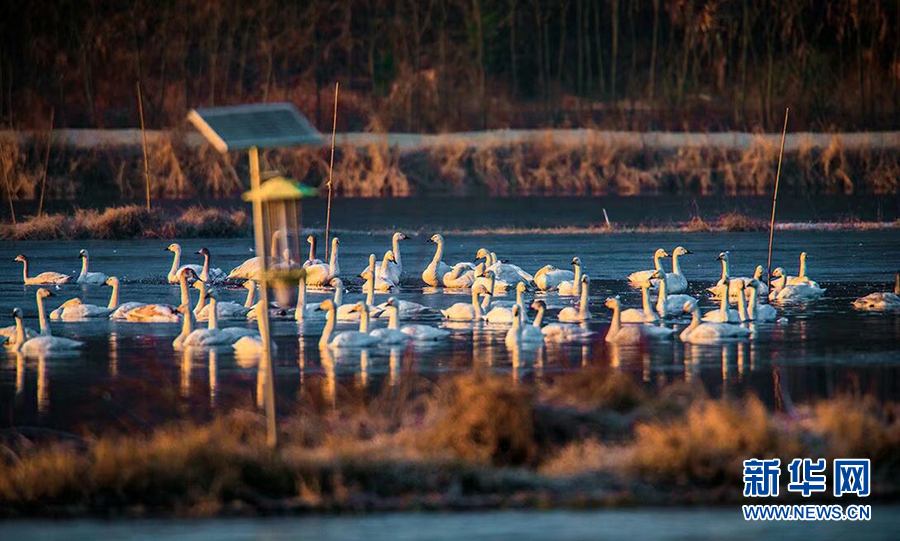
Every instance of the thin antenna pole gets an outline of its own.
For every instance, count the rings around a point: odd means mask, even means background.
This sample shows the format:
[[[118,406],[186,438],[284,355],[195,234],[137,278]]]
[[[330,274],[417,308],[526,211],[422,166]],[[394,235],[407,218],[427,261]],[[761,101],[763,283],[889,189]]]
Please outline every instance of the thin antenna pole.
[[[38,217],[42,216],[42,212],[49,162],[49,158],[52,141],[52,133],[54,125],[55,108],[51,108],[50,121],[48,136],[47,146],[44,159],[44,165],[42,175],[41,188],[39,201],[38,214],[37,212]]]
[[[150,184],[150,173],[148,160],[147,143],[141,92],[140,81],[136,81],[136,87],[138,102],[141,127],[143,159],[146,196],[146,205],[148,213],[151,209]]]
[[[331,145],[330,170],[329,171],[327,207],[325,237],[325,261],[329,261],[329,242],[330,220],[331,209],[332,189],[333,172],[335,145],[336,129],[338,102],[339,82],[336,82],[335,87],[334,107],[333,126]]]
[[[785,111],[784,123],[780,150],[773,197],[773,202],[770,226],[770,231],[768,248],[767,269],[767,286],[770,285],[771,273],[772,250],[773,244],[775,219],[776,213],[777,197],[784,150],[789,113],[789,106]]]

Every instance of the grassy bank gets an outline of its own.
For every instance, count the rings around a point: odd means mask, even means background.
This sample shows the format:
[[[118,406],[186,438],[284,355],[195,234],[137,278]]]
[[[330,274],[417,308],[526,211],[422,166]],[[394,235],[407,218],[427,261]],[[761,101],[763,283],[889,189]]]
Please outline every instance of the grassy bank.
[[[115,434],[80,438],[33,440],[7,430],[0,462],[0,513],[8,517],[35,515],[122,515],[171,514],[191,516],[349,510],[353,511],[616,505],[730,504],[742,501],[742,461],[750,457],[780,457],[783,465],[796,457],[866,457],[872,460],[873,497],[883,499],[897,498],[900,467],[900,410],[895,403],[881,404],[865,397],[847,397],[801,405],[789,412],[769,412],[754,395],[711,400],[698,388],[679,384],[650,395],[624,375],[597,370],[562,376],[541,385],[516,384],[505,378],[477,374],[454,377],[439,383],[417,382],[386,388],[374,398],[339,387],[335,400],[325,382],[301,395],[296,412],[281,422],[280,446],[275,452],[265,449],[263,421],[255,411],[233,411],[206,425],[173,424],[140,436]],[[781,503],[801,500],[782,488]],[[829,499],[827,493],[811,499]]]
[[[517,136],[506,132],[420,136],[397,134],[355,134],[337,148],[334,187],[338,196],[371,197],[399,197],[428,194],[540,195],[610,195],[689,194],[756,195],[772,193],[779,145],[771,136],[747,134],[634,134],[611,132],[554,130]],[[787,148],[780,190],[784,193],[809,194],[897,194],[900,175],[900,148],[886,144],[895,139],[867,139],[864,134],[808,134],[796,137]],[[129,132],[117,145],[102,137],[92,147],[80,138],[55,142],[48,167],[47,198],[79,201],[88,197],[127,202],[144,196],[142,153]],[[246,156],[238,152],[224,157],[189,132],[157,132],[149,144],[152,199],[233,198],[245,190]],[[32,200],[39,197],[47,135],[27,137],[8,132],[0,136],[0,165],[5,173],[13,199]],[[264,168],[277,169],[308,184],[322,187],[328,175],[328,149],[307,147],[263,151]]]

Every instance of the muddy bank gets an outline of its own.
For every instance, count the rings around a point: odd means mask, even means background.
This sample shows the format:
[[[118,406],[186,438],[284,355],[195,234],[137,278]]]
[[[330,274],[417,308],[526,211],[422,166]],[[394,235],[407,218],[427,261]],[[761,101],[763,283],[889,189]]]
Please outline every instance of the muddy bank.
[[[438,135],[353,133],[340,135],[335,168],[335,189],[338,196],[385,197],[444,194],[525,195],[612,195],[689,194],[756,195],[770,193],[773,188],[780,136],[743,133],[642,133],[584,130],[502,131]],[[895,132],[832,134],[795,133],[788,138],[781,189],[788,194],[897,194],[900,175],[900,134]],[[78,201],[98,197],[113,201],[131,201],[143,197],[144,185],[139,130],[58,130],[52,136],[46,198]],[[221,156],[192,131],[150,132],[149,147],[153,199],[233,198],[246,189],[246,158],[243,153]],[[14,200],[32,200],[38,197],[48,139],[46,133],[0,133],[0,156]],[[314,186],[322,186],[328,171],[328,148],[305,148],[263,151],[264,168],[277,169]]]

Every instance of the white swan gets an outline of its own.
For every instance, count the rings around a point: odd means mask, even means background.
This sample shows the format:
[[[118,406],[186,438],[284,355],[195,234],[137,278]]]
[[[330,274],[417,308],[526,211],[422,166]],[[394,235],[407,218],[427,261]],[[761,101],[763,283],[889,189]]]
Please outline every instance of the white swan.
[[[790,276],[787,277],[787,285],[804,285],[802,284],[810,285],[816,288],[820,288],[818,283],[812,280],[806,275],[807,269],[807,253],[802,251],[799,257],[800,261],[798,276],[794,277]]]
[[[524,311],[525,306],[524,301],[524,295],[527,289],[527,285],[523,282],[519,282],[516,286],[516,296],[515,300],[494,300],[493,295],[485,298],[482,304],[482,310],[486,313],[489,308],[502,307],[510,309],[517,304]],[[484,289],[490,291],[489,286]]]
[[[394,256],[393,251],[389,250],[385,252],[381,265],[374,268],[375,276],[375,287],[377,292],[386,293],[397,287],[398,284],[390,278],[390,267],[394,261]],[[372,269],[374,261],[370,261],[370,265],[367,269]],[[371,254],[370,259],[374,260],[374,254]]]
[[[221,268],[211,268],[210,263],[211,257],[210,252],[206,247],[202,247],[196,252],[204,257],[204,262],[202,266],[201,271],[198,276],[203,281],[209,283],[216,283],[224,281],[227,277],[226,273]]]
[[[232,279],[246,280],[258,278],[260,263],[258,255],[248,259],[230,271],[227,278]],[[270,253],[273,257],[278,250],[278,242],[283,233],[280,229],[273,231],[270,243]]]
[[[557,289],[561,282],[574,280],[574,272],[572,271],[558,269],[551,265],[545,265],[534,274],[534,283],[541,291],[552,291]]]
[[[240,336],[232,345],[236,356],[257,356],[262,354],[264,349],[264,344],[260,332],[256,331],[250,331],[250,333]],[[277,352],[277,347],[275,343],[270,340],[270,353],[273,354]],[[258,310],[261,306],[257,304],[252,310]]]
[[[701,321],[724,323],[739,323],[741,320],[738,310],[732,309],[730,308],[728,296],[722,295],[720,298],[720,306],[718,309],[710,311],[704,314]],[[740,285],[741,290],[743,290],[743,283],[739,281],[736,283]]]
[[[314,235],[310,235],[306,238],[309,245],[309,255],[307,260],[302,264],[303,268],[309,267],[311,265],[315,265],[324,264],[321,260],[316,257],[317,240]]]
[[[184,340],[193,332],[194,316],[189,304],[181,304],[176,310],[182,317],[182,329],[180,333],[173,341],[173,349],[178,350],[184,346]]]
[[[367,269],[362,275],[365,281],[363,285],[363,291],[366,296],[364,303],[367,307],[366,313],[367,317],[379,317],[383,312],[383,308],[375,305],[375,289],[372,277],[373,273]],[[344,305],[337,308],[337,319],[341,321],[356,321],[360,319],[362,314],[354,305]]]
[[[582,263],[579,257],[573,257],[572,264],[574,268],[574,275],[573,280],[560,282],[557,288],[559,296],[580,296],[582,269]]]
[[[25,285],[47,285],[71,283],[75,277],[68,275],[50,271],[44,272],[32,277],[28,277],[29,263],[27,257],[23,254],[18,254],[13,262],[21,262],[23,265],[23,280]]]
[[[511,348],[524,345],[536,345],[542,343],[545,337],[543,333],[540,329],[532,325],[523,325],[523,313],[519,306],[514,306],[512,310],[513,319],[512,320],[512,326],[507,332],[505,336],[505,344]]]
[[[389,320],[387,328],[382,328],[376,329],[370,332],[370,336],[375,337],[382,344],[393,345],[406,343],[410,339],[409,335],[401,331],[399,327],[399,313],[398,309],[394,304],[395,299],[392,297],[385,302],[385,310],[388,314]]]
[[[759,302],[758,297],[757,290],[751,282],[751,287],[745,290],[745,294],[748,301],[747,319],[759,322],[775,321],[777,317],[777,312],[775,308],[768,304],[763,304]]]
[[[230,301],[221,301],[217,303],[217,318],[221,320],[236,319],[246,319],[251,309],[246,307],[242,304]],[[211,308],[211,303],[206,305],[205,300],[207,295],[206,284],[202,281],[197,281],[200,286],[202,304],[198,303],[199,310],[195,310],[195,316],[197,320],[201,322],[209,320]]]
[[[392,237],[392,249],[388,251],[392,256],[389,260],[386,252],[382,265],[376,268],[376,277],[377,281],[376,285],[381,282],[395,286],[399,286],[402,273],[402,262],[400,252],[400,241],[409,238],[403,233],[399,232],[395,232]],[[362,271],[363,273],[368,267]]]
[[[652,285],[650,280],[652,273],[649,278],[641,283],[642,309],[631,308],[620,311],[620,318],[623,323],[654,323],[658,321],[658,317],[651,307],[649,300],[649,290]]]
[[[557,316],[559,321],[564,322],[578,322],[585,321],[591,318],[589,310],[589,275],[582,275],[581,279],[582,281],[581,295],[578,308],[572,307],[567,307],[562,309]]]
[[[729,251],[718,253],[717,260],[722,262],[722,272],[721,277],[714,287],[707,288],[713,298],[717,299],[723,297],[727,288],[729,302],[736,303],[739,295],[744,293],[738,291],[737,284],[742,282],[746,288],[752,281],[756,281],[756,288],[759,295],[768,295],[769,289],[767,285],[759,281],[762,277],[764,270],[761,264],[757,266],[752,277],[738,277],[732,278],[730,274]]]
[[[531,326],[539,329],[544,335],[546,340],[554,342],[560,342],[580,340],[586,339],[593,335],[592,331],[582,325],[566,323],[551,323],[542,326],[543,317],[546,309],[546,303],[541,300],[537,300],[532,303],[531,307],[537,312]]]
[[[741,339],[749,337],[752,334],[750,330],[739,325],[726,323],[701,322],[700,317],[700,312],[696,301],[685,301],[683,308],[684,312],[691,314],[692,318],[691,324],[680,333],[680,338],[683,342],[692,343],[712,343],[724,340],[735,339]]]
[[[108,304],[106,307],[99,306],[91,304],[84,304],[81,300],[76,298],[68,301],[50,313],[50,320],[60,320],[75,321],[100,317],[109,317],[118,307],[118,280],[114,277],[108,277],[104,284],[111,286],[112,290]]]
[[[694,297],[684,294],[668,295],[666,280],[660,280],[659,295],[656,306],[659,317],[665,319],[670,314],[674,315],[682,313],[684,304],[689,301],[698,302]]]
[[[114,276],[107,279],[107,284],[112,287],[111,299],[109,305],[114,306],[114,310],[109,316],[111,320],[125,320],[128,312],[139,307],[147,305],[145,303],[135,301],[119,304],[119,289],[120,285],[118,279]]]
[[[427,242],[433,242],[437,245],[435,253],[429,265],[423,270],[422,277],[423,281],[428,285],[434,287],[443,286],[449,288],[466,288],[471,287],[475,279],[474,273],[475,265],[465,262],[458,263],[452,267],[443,262],[442,259],[444,248],[444,238],[439,234],[435,234]]]
[[[158,304],[145,304],[132,309],[126,312],[124,316],[125,320],[131,322],[142,322],[146,323],[163,322],[178,322],[180,318],[175,306],[160,303]],[[190,297],[187,282],[190,279],[198,280],[196,273],[190,267],[180,269],[178,273],[181,300],[180,305],[189,304]]]
[[[89,254],[87,250],[82,249],[79,254],[82,261],[82,268],[80,273],[76,280],[77,283],[91,285],[100,285],[106,282],[107,277],[104,273],[98,272],[89,272]]]
[[[485,259],[485,271],[493,271],[497,277],[498,281],[511,285],[523,282],[527,284],[533,283],[534,277],[525,271],[521,267],[505,262],[499,261],[496,254],[484,248],[480,248],[476,254],[476,259]]]
[[[511,284],[507,282],[497,279],[496,274],[491,270],[485,270],[488,268],[484,262],[476,264],[474,273],[475,279],[471,287],[479,285],[489,291],[496,295],[505,293],[509,288]]]
[[[482,305],[483,319],[490,323],[512,323],[515,318],[514,308],[518,306],[520,313],[524,313],[524,294],[526,287],[525,282],[519,282],[516,287],[516,301],[504,301],[502,305],[493,301],[493,295],[486,296],[485,301]]]
[[[637,344],[644,338],[666,338],[674,334],[674,330],[668,328],[645,324],[630,324],[622,325],[620,317],[620,302],[618,297],[612,297],[605,300],[605,306],[613,310],[613,314],[610,326],[605,337],[605,341],[609,343],[622,344]]]
[[[189,264],[181,266],[182,249],[179,243],[172,243],[164,250],[167,251],[173,252],[173,262],[167,277],[168,283],[178,283],[179,279],[178,275],[180,270],[183,268],[190,268],[198,278],[204,270],[202,265]]]
[[[207,292],[210,308],[209,313],[208,326],[204,329],[196,329],[186,336],[183,341],[183,347],[203,347],[227,345],[231,345],[241,337],[249,335],[255,335],[254,331],[247,329],[234,327],[223,329],[218,329],[217,314],[217,294],[215,290],[211,290]],[[183,303],[181,307],[189,307],[189,303]]]
[[[662,275],[664,271],[660,260],[669,256],[668,252],[661,248],[658,248],[654,253],[653,259],[654,263],[654,269],[633,272],[628,276],[628,280],[631,286],[636,288],[641,287],[642,282],[650,281],[653,273],[658,271]]]
[[[811,281],[803,283],[791,284],[787,283],[789,279],[784,273],[783,268],[779,267],[773,271],[773,275],[777,279],[771,283],[773,287],[769,294],[769,301],[784,304],[802,303],[818,299],[826,292],[826,289],[819,287],[815,282]]]
[[[896,272],[894,281],[893,292],[876,292],[855,300],[852,304],[856,309],[863,310],[877,311],[882,310],[895,310],[900,309],[900,272]]]
[[[296,306],[294,313],[294,319],[299,322],[301,322],[308,318],[316,317],[321,313],[318,309],[318,303],[306,303],[306,296],[307,292],[305,274],[301,273],[298,283],[298,294]],[[338,287],[342,287],[338,278],[333,280],[339,283]]]
[[[16,327],[16,335],[13,350],[28,356],[46,355],[54,352],[69,351],[82,347],[85,343],[75,340],[52,336],[47,326],[47,333],[33,338],[28,339],[22,321],[22,310],[14,307],[13,313]],[[52,296],[48,290],[39,289],[37,296],[40,318],[44,319],[42,302],[44,296]],[[41,295],[41,290],[47,295]]]
[[[333,300],[327,299],[319,305],[319,309],[327,312],[326,317],[326,323],[319,341],[319,347],[328,347],[336,349],[347,348],[358,348],[371,346],[377,344],[378,339],[368,334],[368,319],[367,308],[364,303],[357,303],[354,307],[361,311],[360,324],[360,330],[356,331],[347,331],[339,333],[332,337],[332,334],[335,324],[336,317]]]
[[[0,342],[5,342],[5,346],[12,346],[16,344],[17,334],[17,328],[15,324],[1,328],[0,329]],[[40,333],[30,328],[25,327],[23,329],[26,339],[33,338],[40,335]]]
[[[679,245],[672,253],[672,272],[665,275],[667,290],[669,294],[677,294],[684,293],[688,288],[688,282],[686,278],[683,274],[679,262],[679,257],[685,255],[689,255],[693,253]]]
[[[309,265],[306,269],[307,275],[306,280],[307,286],[318,287],[327,285],[331,279],[340,276],[339,256],[338,254],[340,242],[338,237],[334,237],[331,242],[331,251],[328,265],[322,263]]]
[[[412,324],[408,325],[404,325],[400,330],[411,338],[414,342],[429,342],[441,340],[446,338],[450,335],[450,331],[432,326],[423,324]]]
[[[445,309],[441,310],[442,315],[447,319],[455,321],[479,321],[483,319],[482,309],[478,298],[479,294],[492,295],[483,288],[484,287],[473,287],[471,291],[471,303],[458,302]]]

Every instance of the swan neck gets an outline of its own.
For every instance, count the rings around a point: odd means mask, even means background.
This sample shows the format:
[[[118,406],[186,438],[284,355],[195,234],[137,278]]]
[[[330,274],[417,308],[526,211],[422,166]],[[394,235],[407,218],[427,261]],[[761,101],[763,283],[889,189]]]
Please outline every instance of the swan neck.
[[[365,285],[366,291],[366,304],[370,306],[374,305],[375,295],[375,289],[374,276],[366,281]]]
[[[315,260],[316,244],[316,242],[315,237],[312,237],[309,243],[310,247],[309,248],[309,258],[308,256],[309,261],[311,261]]]
[[[323,329],[322,334],[319,341],[319,346],[327,346],[330,340],[331,334],[334,328],[335,324],[335,319],[336,317],[334,308],[329,308],[326,315],[326,323]]]
[[[756,290],[754,288],[754,294],[750,296],[748,303],[747,309],[750,319],[756,319],[756,315],[758,302],[758,295]]]
[[[118,281],[114,281],[112,285],[112,290],[107,308],[110,310],[115,310],[118,306],[118,301],[119,285]]]
[[[579,294],[581,290],[581,278],[582,272],[580,264],[576,264],[574,272],[574,280],[573,287],[575,294]]]
[[[666,305],[667,295],[666,291],[665,278],[661,278],[659,282],[659,293],[656,308],[657,306],[657,311],[661,317],[666,318]]]
[[[652,315],[652,311],[650,307],[649,300],[649,287],[642,287],[642,308],[646,317]]]
[[[478,293],[473,287],[472,294],[472,303],[474,310],[476,318],[481,318],[482,314],[482,307],[478,301]],[[491,296],[487,294],[487,302],[488,308],[490,304],[490,300]]]
[[[336,309],[342,305],[343,295],[343,290],[342,286],[335,287],[335,292],[333,301]]]
[[[364,306],[362,310],[360,317],[360,322],[359,331],[367,335],[369,326],[369,313],[368,306]]]
[[[746,305],[743,293],[743,290],[740,290],[738,297],[738,308],[739,316],[741,321],[747,321],[748,317]]]
[[[662,272],[663,270],[661,260],[661,254],[655,253],[654,256],[654,267],[656,271],[658,271]]]
[[[303,312],[305,311],[306,299],[306,282],[305,277],[300,277],[298,285],[298,295],[296,309],[295,313],[298,319],[302,317]]]
[[[80,274],[79,279],[83,279],[88,273],[89,259],[87,256],[83,256],[85,257],[82,257],[82,266]]]
[[[729,302],[729,293],[726,287],[725,293],[721,296],[720,303],[720,309],[723,313],[727,313]]]
[[[329,267],[333,277],[336,273],[338,257],[338,243],[336,237],[332,242],[331,252],[329,262]]]
[[[176,275],[177,272],[180,265],[180,248],[173,250],[173,263],[170,271],[170,275]]]
[[[394,261],[396,265],[401,265],[400,247],[399,237],[395,235],[393,239],[392,245],[392,249],[394,257]]]
[[[181,298],[181,304],[185,304],[189,303],[189,294],[187,282],[186,277],[182,276],[179,277],[179,282]],[[198,306],[206,301],[204,297],[201,290],[201,296],[198,302]]]
[[[209,254],[204,254],[204,262],[202,267],[200,279],[207,280],[209,274],[210,262],[210,258]]]
[[[436,241],[437,246],[436,249],[435,254],[432,260],[432,264],[437,265],[441,261],[443,253],[443,240],[438,240],[440,241]],[[434,269],[437,271],[437,268]]]
[[[245,308],[252,308],[254,303],[255,298],[256,286],[256,282],[251,279],[248,289],[247,297],[246,297],[244,305]]]
[[[806,274],[806,260],[807,259],[803,258],[800,261],[800,265],[798,278],[805,278]]]
[[[190,334],[193,330],[193,314],[190,309],[187,309],[183,315],[183,322],[182,335],[185,337]]]
[[[544,309],[542,305],[537,308],[537,312],[533,321],[533,325],[536,327],[540,328],[542,324],[543,314],[544,316]]]
[[[583,319],[586,316],[588,308],[588,292],[589,288],[587,284],[585,284],[581,291],[579,312]]]
[[[16,316],[15,320],[16,346],[16,351],[20,350],[25,341],[25,333],[21,317]]]
[[[40,334],[43,336],[50,336],[51,334],[49,325],[47,320],[46,315],[43,298],[39,295],[40,289],[36,297],[38,310]]]
[[[27,259],[23,259],[22,264],[23,262],[23,281],[27,283],[29,278],[28,277],[28,268],[29,264]]]
[[[516,304],[520,306],[520,311],[524,305],[524,290],[517,288],[516,295]]]
[[[619,330],[621,325],[620,314],[620,306],[617,302],[613,308],[613,313],[609,333],[615,334]]]
[[[211,330],[217,329],[217,301],[214,297],[210,299],[209,311],[208,324],[208,328]],[[202,293],[206,293],[203,290]],[[261,307],[264,309],[266,307]]]
[[[391,329],[398,330],[399,318],[398,314],[399,310],[396,306],[390,307],[389,321],[388,328]]]
[[[720,281],[727,284],[728,274],[728,260],[723,258],[721,261],[722,265],[722,272]]]
[[[672,265],[673,273],[677,275],[681,275],[679,259],[679,255],[678,253],[674,253],[672,257]]]

